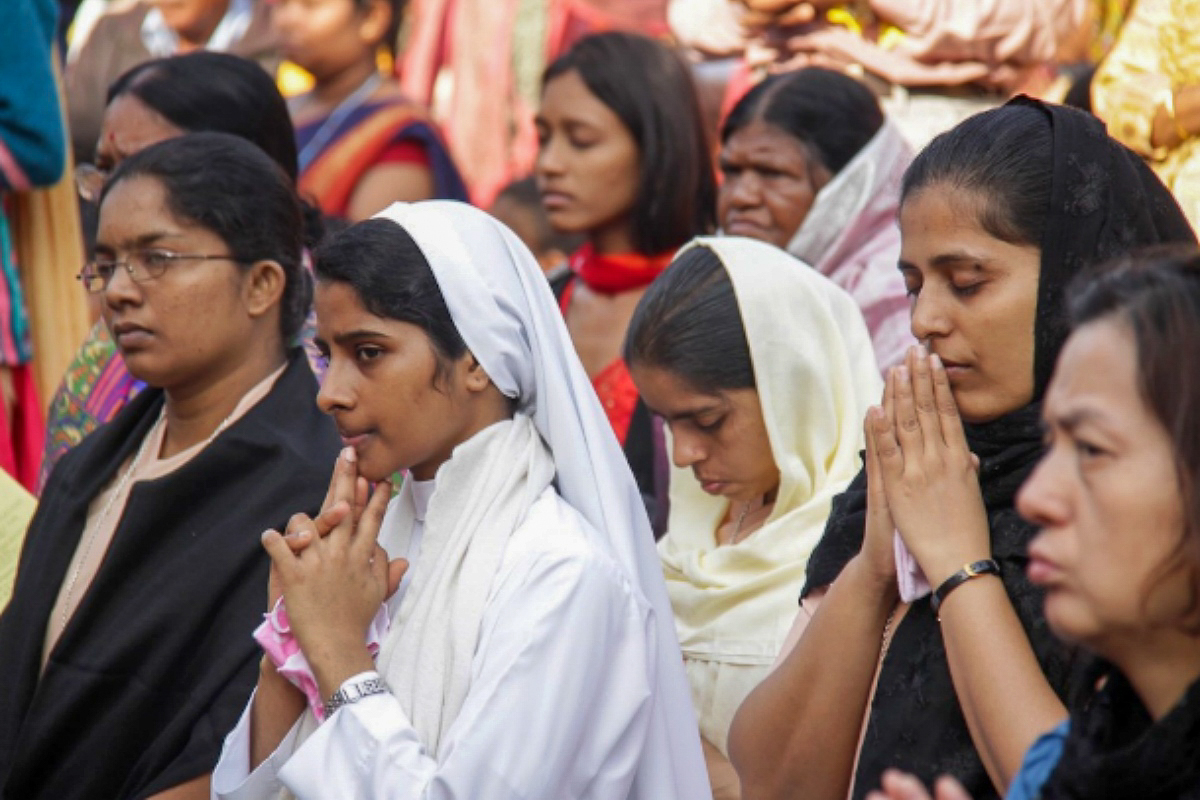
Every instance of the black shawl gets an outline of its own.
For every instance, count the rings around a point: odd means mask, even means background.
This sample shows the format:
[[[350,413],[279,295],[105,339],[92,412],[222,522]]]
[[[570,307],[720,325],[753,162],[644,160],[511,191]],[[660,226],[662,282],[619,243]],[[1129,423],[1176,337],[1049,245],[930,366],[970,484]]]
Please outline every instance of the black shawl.
[[[1069,328],[1064,305],[1067,284],[1086,267],[1142,246],[1164,242],[1195,242],[1194,234],[1169,192],[1137,156],[1108,137],[1102,123],[1086,113],[1021,97],[1010,102],[1042,109],[1051,122],[1053,145],[1051,202],[1043,238],[1035,331],[1035,403],[989,423],[964,426],[971,449],[981,458],[980,481],[990,525],[994,558],[1001,564],[1003,582],[1050,684],[1069,703],[1085,690],[1081,676],[1084,660],[1056,641],[1043,618],[1041,594],[1025,579],[1026,546],[1037,530],[1019,517],[1014,507],[1015,493],[1036,464],[1041,452],[1040,401]],[[880,674],[855,777],[854,798],[861,798],[878,785],[883,770],[897,766],[930,783],[942,772],[957,776],[976,800],[997,797],[971,739],[954,689],[938,624],[927,597],[914,603],[896,630]],[[862,546],[866,499],[864,471],[834,502],[825,533],[810,559],[804,593],[830,584]]]
[[[1127,680],[1114,670],[1102,689],[1087,707],[1073,714],[1062,756],[1039,795],[1039,800],[1124,800],[1137,797],[1141,800],[1200,800],[1200,681],[1193,683],[1179,703],[1159,721],[1154,722]]]
[[[236,722],[255,683],[260,652],[250,635],[264,611],[269,560],[259,542],[263,529],[284,526],[292,512],[318,510],[341,443],[332,422],[315,408],[317,385],[305,358],[297,349],[270,393],[183,467],[159,479],[135,483],[111,545],[94,580],[52,652],[39,681],[40,660],[48,617],[81,535],[90,502],[138,446],[157,418],[164,401],[161,390],[146,389],[113,419],[64,456],[51,475],[27,535],[12,599],[0,620],[0,793],[7,800],[55,800],[145,797],[213,770],[225,734]]]

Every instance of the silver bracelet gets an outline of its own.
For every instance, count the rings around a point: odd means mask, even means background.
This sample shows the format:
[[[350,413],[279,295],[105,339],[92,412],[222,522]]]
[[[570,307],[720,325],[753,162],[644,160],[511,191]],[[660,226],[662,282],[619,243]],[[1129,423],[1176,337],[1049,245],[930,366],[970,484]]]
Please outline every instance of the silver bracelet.
[[[380,676],[368,677],[361,680],[345,683],[336,691],[330,697],[324,704],[325,719],[328,719],[338,708],[358,701],[366,697],[387,692],[388,688]]]

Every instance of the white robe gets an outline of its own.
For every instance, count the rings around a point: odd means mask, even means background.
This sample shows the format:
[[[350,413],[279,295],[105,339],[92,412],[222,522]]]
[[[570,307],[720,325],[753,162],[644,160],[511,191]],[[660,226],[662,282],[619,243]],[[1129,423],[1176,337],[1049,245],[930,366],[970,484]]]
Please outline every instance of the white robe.
[[[235,800],[267,800],[285,787],[301,800],[361,798],[365,800],[433,799],[512,800],[562,799],[623,800],[629,797],[649,727],[657,658],[654,613],[621,567],[589,543],[586,520],[553,491],[547,488],[512,535],[487,600],[467,698],[445,739],[440,763],[426,753],[400,703],[389,694],[374,695],[339,709],[297,748],[295,742],[298,723],[269,758],[250,772],[250,705],[227,740],[213,777],[213,797]],[[417,517],[411,548],[416,551],[431,487],[413,486]],[[400,592],[389,601],[397,608]]]

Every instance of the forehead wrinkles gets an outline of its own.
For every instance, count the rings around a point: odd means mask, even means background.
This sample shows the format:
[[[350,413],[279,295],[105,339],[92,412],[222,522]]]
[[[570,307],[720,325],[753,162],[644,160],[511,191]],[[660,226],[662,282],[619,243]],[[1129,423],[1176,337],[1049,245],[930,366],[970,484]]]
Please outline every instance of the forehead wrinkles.
[[[733,157],[744,159],[795,165],[807,170],[824,163],[811,144],[770,123],[757,121],[737,130],[725,141],[720,154],[722,158]]]

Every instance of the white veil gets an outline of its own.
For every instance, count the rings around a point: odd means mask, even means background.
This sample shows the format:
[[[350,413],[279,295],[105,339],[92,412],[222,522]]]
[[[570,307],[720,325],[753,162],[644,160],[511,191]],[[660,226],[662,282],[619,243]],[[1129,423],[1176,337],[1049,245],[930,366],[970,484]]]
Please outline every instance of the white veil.
[[[417,244],[430,265],[457,328],[468,347],[500,391],[518,401],[520,409],[531,417],[554,458],[559,494],[588,520],[598,541],[593,543],[623,566],[655,611],[657,657],[652,722],[630,796],[642,800],[689,800],[711,796],[694,713],[660,563],[642,501],[626,461],[593,388],[578,359],[555,298],[533,255],[508,228],[483,211],[454,201],[427,201],[413,204],[396,203],[377,215],[403,227]]]

